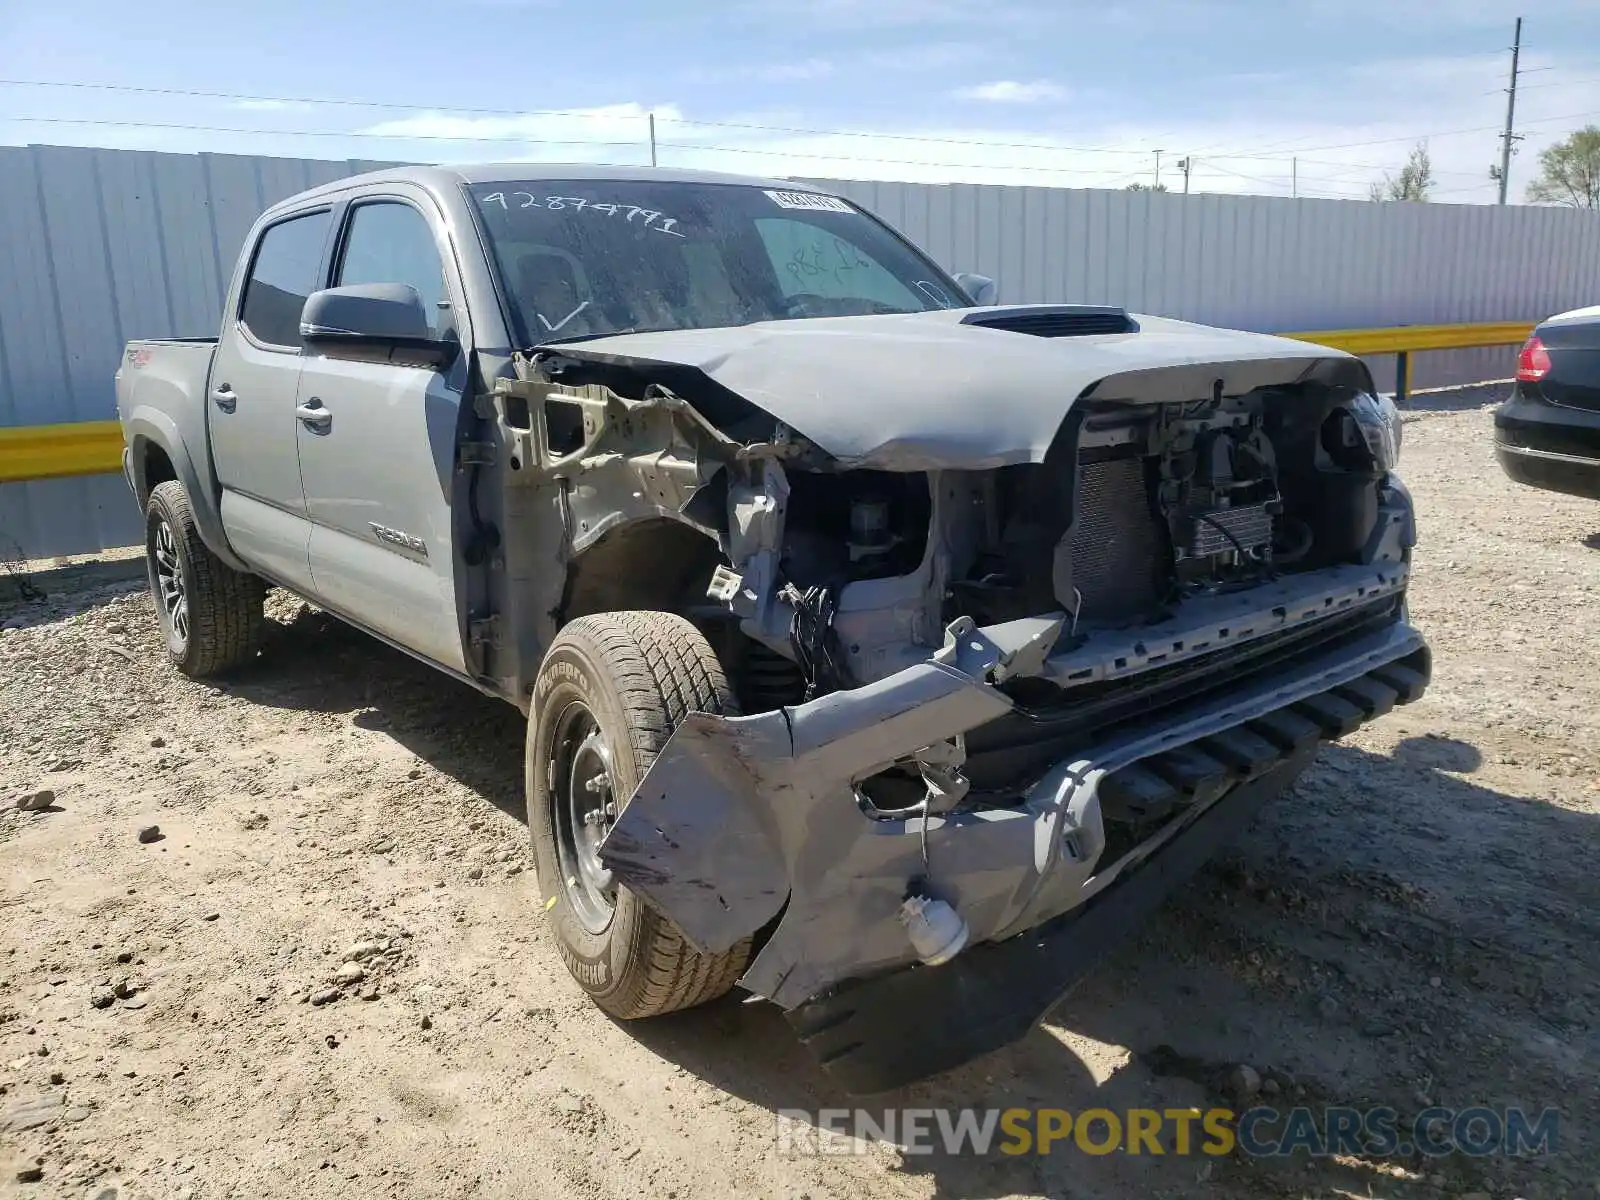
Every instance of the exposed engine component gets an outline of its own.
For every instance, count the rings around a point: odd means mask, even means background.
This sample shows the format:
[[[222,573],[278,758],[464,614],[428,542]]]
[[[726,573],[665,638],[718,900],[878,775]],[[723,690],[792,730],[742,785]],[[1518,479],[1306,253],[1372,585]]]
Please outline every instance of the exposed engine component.
[[[904,900],[898,914],[918,959],[927,966],[940,965],[955,957],[965,946],[969,937],[969,929],[964,919],[946,901],[919,894],[911,894]]]
[[[851,563],[857,563],[889,553],[901,539],[890,527],[890,505],[888,501],[874,496],[861,496],[852,500],[850,512],[850,539],[848,546]]]
[[[791,492],[786,514],[782,569],[784,577],[802,587],[823,584],[835,587],[854,580],[907,575],[917,568],[926,549],[931,511],[926,475],[869,471],[848,471],[835,473],[794,472],[789,481]]]
[[[1275,519],[1284,507],[1278,490],[1276,454],[1256,412],[1207,412],[1193,420],[1167,419],[1161,424],[1165,442],[1160,459],[1159,503],[1169,525],[1178,585],[1183,588],[1255,579],[1270,569]]]

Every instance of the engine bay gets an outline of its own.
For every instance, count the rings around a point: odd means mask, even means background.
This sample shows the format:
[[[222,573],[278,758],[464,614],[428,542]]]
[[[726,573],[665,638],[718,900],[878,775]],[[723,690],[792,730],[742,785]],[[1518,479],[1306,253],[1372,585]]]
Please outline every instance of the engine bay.
[[[939,625],[967,615],[980,626],[1059,609],[1072,615],[1074,631],[1132,627],[1164,619],[1189,599],[1246,589],[1286,574],[1355,559],[1372,538],[1386,466],[1371,445],[1358,410],[1365,396],[1286,390],[1157,406],[1092,404],[1067,425],[1043,463],[1014,465],[983,473],[787,472],[789,494],[780,571],[803,588],[818,586],[841,592],[863,582],[942,573]],[[840,609],[854,607],[839,594]]]

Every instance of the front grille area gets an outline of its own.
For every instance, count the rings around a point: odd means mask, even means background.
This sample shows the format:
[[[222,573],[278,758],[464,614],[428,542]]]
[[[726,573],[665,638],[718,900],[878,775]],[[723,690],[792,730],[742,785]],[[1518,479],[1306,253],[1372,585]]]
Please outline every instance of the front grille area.
[[[1201,703],[1272,671],[1282,671],[1390,625],[1399,617],[1401,600],[1390,595],[1343,614],[1273,633],[1193,659],[1118,678],[1060,691],[1039,680],[1017,679],[1004,686],[1019,706],[1009,714],[967,733],[967,772],[976,792],[992,791],[1004,797],[1063,756],[1107,738],[1127,723],[1145,721],[1163,712],[1176,721],[1186,705]]]
[[[1164,524],[1153,511],[1144,459],[1136,454],[1096,458],[1086,454],[1079,462],[1075,516],[1070,544],[1073,585],[1082,597],[1080,620],[1134,620],[1151,612],[1162,602],[1167,588],[1171,556]],[[1065,608],[1073,609],[1073,597],[1057,597]]]

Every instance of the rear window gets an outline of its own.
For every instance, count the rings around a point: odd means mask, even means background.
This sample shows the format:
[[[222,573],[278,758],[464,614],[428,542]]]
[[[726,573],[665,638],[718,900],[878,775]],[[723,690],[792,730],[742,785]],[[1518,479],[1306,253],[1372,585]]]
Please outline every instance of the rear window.
[[[307,296],[319,286],[318,272],[332,214],[324,211],[289,219],[269,227],[261,238],[245,288],[240,318],[253,337],[269,345],[298,348],[301,344],[299,329],[300,318]]]

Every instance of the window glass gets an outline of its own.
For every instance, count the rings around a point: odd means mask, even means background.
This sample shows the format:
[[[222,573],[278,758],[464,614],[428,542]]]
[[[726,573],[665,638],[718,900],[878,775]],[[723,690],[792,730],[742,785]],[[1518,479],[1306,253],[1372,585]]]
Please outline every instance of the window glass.
[[[477,209],[502,289],[510,303],[514,339],[523,347],[631,331],[722,327],[768,321],[916,312],[955,307],[965,301],[947,275],[881,223],[839,197],[742,185],[605,179],[547,180],[476,184],[467,190]]]
[[[262,238],[246,284],[240,320],[259,341],[278,346],[300,347],[299,324],[306,297],[319,286],[317,273],[332,214],[325,211],[283,221],[268,228]]]
[[[782,218],[762,218],[754,222],[785,297],[816,296],[829,300],[859,300],[888,306],[896,310],[917,310],[927,303],[852,241],[838,232],[805,221]]]
[[[409,285],[420,294],[432,333],[438,337],[443,329],[451,324],[441,259],[430,226],[419,211],[400,202],[367,203],[354,208],[338,277],[338,286],[385,283]]]

